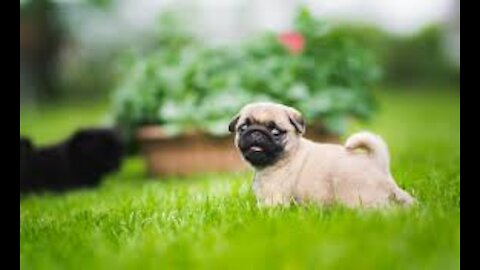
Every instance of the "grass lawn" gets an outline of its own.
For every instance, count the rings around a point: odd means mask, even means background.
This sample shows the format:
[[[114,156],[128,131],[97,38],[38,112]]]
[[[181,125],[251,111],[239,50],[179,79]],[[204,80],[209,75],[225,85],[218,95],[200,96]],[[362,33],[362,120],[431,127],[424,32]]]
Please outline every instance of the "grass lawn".
[[[403,91],[379,91],[382,106],[380,114],[368,125],[353,125],[350,132],[365,128],[381,133],[390,145],[393,173],[399,184],[419,199],[421,205],[408,211],[395,211],[384,213],[347,210],[339,207],[326,209],[313,206],[267,209],[258,209],[250,189],[251,173],[198,175],[187,179],[164,179],[157,181],[145,178],[142,161],[134,157],[126,163],[121,172],[106,179],[98,189],[78,191],[63,195],[46,195],[27,198],[20,201],[20,261],[22,269],[167,269],[175,268],[230,269],[459,269],[460,243],[460,119],[458,91],[429,92]],[[60,107],[21,112],[21,134],[30,134],[41,144],[64,137],[77,126],[95,123],[106,106],[92,107]]]

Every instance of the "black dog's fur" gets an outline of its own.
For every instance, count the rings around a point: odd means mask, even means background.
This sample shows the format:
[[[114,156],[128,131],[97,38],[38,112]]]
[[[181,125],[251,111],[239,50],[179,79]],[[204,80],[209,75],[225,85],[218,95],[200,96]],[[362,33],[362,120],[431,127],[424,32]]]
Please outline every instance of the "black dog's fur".
[[[44,191],[64,191],[77,188],[90,187],[96,186],[104,175],[115,171],[120,167],[123,157],[124,150],[123,144],[115,131],[111,129],[99,129],[88,129],[80,130],[64,142],[47,147],[40,148],[36,148],[28,138],[20,138],[20,192],[24,193]]]

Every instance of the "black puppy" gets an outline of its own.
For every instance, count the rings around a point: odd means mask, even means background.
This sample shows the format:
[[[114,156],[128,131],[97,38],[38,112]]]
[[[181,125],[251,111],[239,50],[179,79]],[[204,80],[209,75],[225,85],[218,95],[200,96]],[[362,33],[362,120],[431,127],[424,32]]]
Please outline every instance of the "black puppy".
[[[20,193],[43,191],[63,191],[77,188],[97,186],[103,176],[116,170],[120,167],[123,157],[123,144],[115,131],[111,129],[88,129],[80,130],[64,142],[56,145],[37,149],[28,138],[20,138]]]

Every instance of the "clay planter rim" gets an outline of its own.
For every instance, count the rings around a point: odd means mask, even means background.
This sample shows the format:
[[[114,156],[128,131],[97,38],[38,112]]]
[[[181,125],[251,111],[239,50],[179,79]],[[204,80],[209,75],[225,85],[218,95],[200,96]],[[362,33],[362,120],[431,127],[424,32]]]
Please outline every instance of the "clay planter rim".
[[[212,135],[202,132],[190,130],[184,132],[179,135],[172,136],[167,134],[164,130],[161,125],[146,125],[138,128],[137,127],[136,138],[143,141],[156,140],[171,140],[187,138],[199,138],[199,137],[211,139],[226,139],[232,136],[229,134],[221,136],[216,136]]]
[[[148,173],[152,176],[187,176],[195,173],[212,172],[225,172],[244,171],[249,168],[246,163],[241,159],[241,155],[234,145],[233,134],[229,134],[222,136],[214,136],[204,132],[194,131],[185,132],[177,136],[169,136],[164,130],[161,125],[147,125],[138,128],[136,134],[136,138],[140,145],[141,151],[147,164]],[[314,141],[333,142],[335,143],[339,141],[339,136],[332,134],[322,132],[317,128],[311,128],[309,133],[308,126],[306,137],[313,138]]]
[[[139,140],[145,141],[154,140],[170,140],[174,139],[197,138],[204,138],[216,140],[220,140],[233,137],[233,135],[229,134],[217,136],[213,135],[203,132],[198,131],[190,130],[184,132],[179,135],[172,136],[167,134],[164,130],[161,125],[144,125],[137,128],[136,137]],[[307,129],[305,136],[312,135],[321,135],[329,137],[339,137],[338,135],[328,132],[320,125],[308,125],[306,131]]]
[[[195,173],[244,171],[247,168],[245,163],[241,160],[240,154],[235,147],[232,134],[225,136],[213,136],[205,133],[192,131],[183,133],[177,136],[170,136],[164,132],[164,129],[158,125],[150,125],[139,128],[136,134],[136,138],[140,145],[141,151],[147,164],[148,173],[153,176],[187,176]]]

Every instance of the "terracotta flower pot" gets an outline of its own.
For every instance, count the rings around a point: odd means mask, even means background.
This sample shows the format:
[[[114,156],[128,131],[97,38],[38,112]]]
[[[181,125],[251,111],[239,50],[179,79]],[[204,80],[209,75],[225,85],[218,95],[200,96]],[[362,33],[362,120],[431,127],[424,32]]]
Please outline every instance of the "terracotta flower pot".
[[[146,126],[139,129],[137,133],[137,137],[141,150],[146,162],[149,174],[153,176],[185,176],[195,173],[237,171],[246,170],[248,167],[242,159],[240,154],[234,145],[234,141],[233,136],[219,137],[215,137],[200,133],[191,133],[176,137],[170,137],[165,134],[160,126]],[[306,138],[307,137],[316,141],[329,142],[339,142],[339,136],[311,131],[307,130]]]

